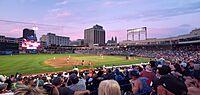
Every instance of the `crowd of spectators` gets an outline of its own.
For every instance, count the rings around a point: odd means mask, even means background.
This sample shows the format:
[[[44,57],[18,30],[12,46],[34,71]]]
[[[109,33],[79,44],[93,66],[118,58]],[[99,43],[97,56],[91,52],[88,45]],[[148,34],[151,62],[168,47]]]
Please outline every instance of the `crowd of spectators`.
[[[0,80],[1,81],[0,86],[1,93],[5,94],[10,92],[10,95],[69,95],[198,95],[200,92],[200,64],[196,64],[192,61],[185,63],[181,62],[177,62],[173,63],[169,61],[160,62],[159,60],[151,60],[148,65],[142,65],[127,67],[112,68],[108,69],[102,67],[91,70],[83,70],[85,71],[78,70],[74,70],[70,72],[64,72],[49,74],[32,75],[28,76],[23,76],[20,74],[12,75],[8,77],[1,75]]]
[[[84,50],[78,52],[96,54],[98,53],[103,54],[126,54],[126,53],[144,57],[150,57],[152,58],[147,65],[133,65],[129,67],[116,67],[110,68],[100,67],[93,69],[85,70],[81,70],[75,69],[69,72],[62,72],[50,74],[23,75],[21,74],[12,75],[10,76],[0,75],[0,93],[13,95],[199,95],[200,91],[200,70],[199,55],[200,51],[188,51],[183,49],[181,50],[175,50],[171,51],[167,50],[146,50],[139,49],[135,50]]]
[[[163,58],[172,61],[179,60],[184,61],[193,60],[198,63],[200,64],[200,45],[199,45],[194,48],[193,46],[188,46],[175,48],[161,49],[158,47],[147,48],[143,47],[133,48],[114,49],[100,49],[94,50],[96,49],[88,50],[79,50],[75,51],[78,53],[85,54],[91,54],[108,55],[114,55],[131,56],[145,57],[150,58]]]

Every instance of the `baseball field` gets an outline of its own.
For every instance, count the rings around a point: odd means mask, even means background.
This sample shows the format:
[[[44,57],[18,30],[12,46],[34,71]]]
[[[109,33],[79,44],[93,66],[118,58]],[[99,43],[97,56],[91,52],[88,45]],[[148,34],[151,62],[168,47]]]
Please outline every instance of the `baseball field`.
[[[145,58],[131,57],[130,60],[126,60],[126,57],[124,56],[111,56],[93,55],[73,54],[38,54],[30,55],[26,54],[28,55],[6,55],[0,56],[0,74],[3,74],[8,75],[15,74],[16,72],[24,74],[32,74],[49,72],[53,72],[69,70],[73,69],[73,66],[78,66],[79,69],[89,68],[93,67],[97,67],[105,65],[105,66],[120,65],[136,64],[141,63],[147,62],[150,60],[147,58]]]

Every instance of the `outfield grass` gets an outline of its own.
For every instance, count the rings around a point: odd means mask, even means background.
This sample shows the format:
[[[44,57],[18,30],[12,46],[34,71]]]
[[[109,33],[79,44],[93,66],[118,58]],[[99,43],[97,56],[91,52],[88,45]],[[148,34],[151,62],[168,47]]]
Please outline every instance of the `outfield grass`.
[[[93,66],[96,67],[105,65],[108,66],[115,65],[132,64],[144,62],[148,62],[150,60],[147,58],[136,58],[136,60],[125,60],[125,57],[121,56],[104,56],[103,59],[99,56],[95,56],[79,54],[42,54],[38,55],[14,55],[12,56],[8,55],[4,56],[0,56],[0,74],[5,74],[7,75],[14,74],[17,72],[24,74],[29,74],[45,72],[52,72],[59,71],[68,70],[72,69],[72,66],[67,66],[60,68],[55,68],[48,65],[44,64],[44,61],[55,57],[57,58],[60,57],[69,56],[69,55],[75,60],[82,60],[94,62],[97,63]],[[78,68],[89,68],[89,66],[85,66],[81,66]]]

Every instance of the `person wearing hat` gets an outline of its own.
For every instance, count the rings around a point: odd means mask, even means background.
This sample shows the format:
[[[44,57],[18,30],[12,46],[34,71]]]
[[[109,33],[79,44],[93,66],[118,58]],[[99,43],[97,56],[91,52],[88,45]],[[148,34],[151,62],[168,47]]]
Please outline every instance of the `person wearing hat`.
[[[67,87],[62,87],[60,86],[64,83],[63,82],[62,78],[58,77],[54,77],[56,78],[53,78],[52,83],[56,88],[57,86],[58,92],[59,90],[59,95],[74,95],[75,92]]]
[[[157,93],[157,95],[187,95],[187,93],[188,91],[186,86],[185,83],[180,80],[179,80],[173,76],[169,75],[165,75],[161,77],[158,82]]]
[[[149,84],[148,86],[148,81],[149,79],[145,77],[141,77],[140,74],[140,72],[139,71],[134,69],[135,70],[130,71],[130,76],[132,79],[131,78],[130,82],[132,86],[132,91],[134,95],[143,95],[150,94],[152,90],[150,86]]]
[[[182,72],[183,76],[192,76],[190,71],[188,67],[188,64],[184,62],[183,61],[180,65]]]
[[[171,75],[171,70],[170,66],[166,65],[161,65],[163,66],[158,67],[158,72],[160,75],[160,77],[157,84],[157,95],[187,95],[187,93],[188,91],[186,86],[184,82],[183,81],[172,74]]]
[[[69,80],[72,84],[68,86],[68,87],[74,91],[81,91],[86,90],[86,88],[85,81],[81,79],[79,79],[79,77],[74,73],[73,73],[69,76]]]

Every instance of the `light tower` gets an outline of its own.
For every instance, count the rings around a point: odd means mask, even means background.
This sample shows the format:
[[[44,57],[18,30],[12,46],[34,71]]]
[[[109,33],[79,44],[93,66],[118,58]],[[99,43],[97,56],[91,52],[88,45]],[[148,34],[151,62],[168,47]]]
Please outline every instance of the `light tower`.
[[[147,28],[145,27],[141,27],[143,28],[139,28],[129,29],[127,31],[127,40],[129,40],[129,36],[131,35],[132,37],[132,41],[136,40],[135,39],[135,35],[138,34],[138,40],[141,40],[141,35],[144,34],[145,38],[146,41],[147,37]]]

